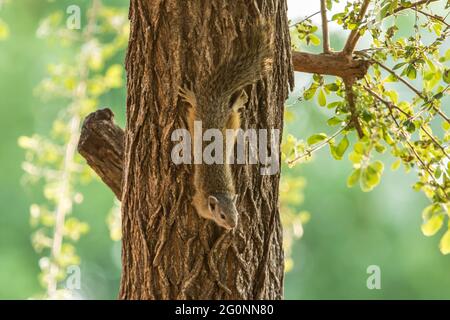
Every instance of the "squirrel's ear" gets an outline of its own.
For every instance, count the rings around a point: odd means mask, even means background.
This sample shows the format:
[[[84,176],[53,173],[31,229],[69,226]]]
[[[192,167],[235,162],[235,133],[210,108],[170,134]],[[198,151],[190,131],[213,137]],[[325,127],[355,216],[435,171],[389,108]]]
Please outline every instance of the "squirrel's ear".
[[[209,209],[211,212],[215,212],[217,207],[218,201],[218,199],[217,198],[213,196],[209,196],[208,199],[208,205]]]
[[[236,206],[237,202],[238,196],[236,193],[233,198],[233,202]]]

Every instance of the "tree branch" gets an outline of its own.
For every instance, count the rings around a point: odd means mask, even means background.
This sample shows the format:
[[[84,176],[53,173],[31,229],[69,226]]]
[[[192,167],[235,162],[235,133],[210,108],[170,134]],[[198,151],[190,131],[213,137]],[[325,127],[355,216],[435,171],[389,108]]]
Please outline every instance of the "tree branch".
[[[84,122],[81,130],[81,134],[78,146],[79,153],[86,159],[88,164],[99,176],[105,184],[109,186],[119,200],[121,199],[122,188],[121,183],[122,179],[124,148],[124,131],[113,122],[114,114],[110,109],[106,108],[95,112],[88,115]]]
[[[346,124],[340,129],[332,135],[322,142],[315,145],[310,149],[298,156],[293,159],[288,161],[288,165],[293,165],[297,162],[306,157],[310,156],[315,152],[321,149],[325,146],[329,144],[331,140],[335,138],[350,126],[350,124]]]
[[[356,46],[357,43],[360,37],[359,29],[359,25],[358,27],[351,31],[351,32],[348,38],[345,46],[343,50],[343,53],[347,55],[351,55]],[[359,24],[363,20],[369,6],[370,2],[370,0],[364,0],[358,17],[358,22]]]
[[[320,11],[318,11],[306,17],[301,20],[290,25],[289,24],[289,28],[293,27],[304,22],[309,19],[310,19],[320,13],[322,12]]]
[[[435,20],[444,24],[446,27],[450,27],[450,24],[445,21],[442,17],[435,15],[433,15],[424,11],[420,10],[416,8],[414,8],[412,9],[420,13],[425,16],[431,18],[429,19]]]
[[[322,24],[323,44],[323,52],[326,54],[330,53],[329,33],[328,28],[327,13],[326,4],[326,0],[321,0],[321,14]]]
[[[395,14],[401,11],[413,8],[417,8],[417,7],[425,4],[429,5],[428,4],[438,1],[436,0],[422,0],[415,2],[408,6],[406,5],[397,7],[393,12]]]
[[[370,62],[362,60],[349,59],[342,55],[334,53],[326,54],[314,54],[302,52],[297,52],[293,51],[292,55],[294,70],[299,72],[323,74],[324,75],[338,76],[342,78],[358,79],[362,79],[367,72],[370,65]]]

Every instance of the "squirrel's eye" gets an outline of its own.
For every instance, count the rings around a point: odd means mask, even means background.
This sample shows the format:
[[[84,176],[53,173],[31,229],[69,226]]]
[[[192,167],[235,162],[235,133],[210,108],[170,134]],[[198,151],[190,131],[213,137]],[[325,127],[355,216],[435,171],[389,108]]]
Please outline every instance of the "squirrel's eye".
[[[226,218],[224,214],[222,212],[221,215],[220,215],[223,220],[226,220]]]

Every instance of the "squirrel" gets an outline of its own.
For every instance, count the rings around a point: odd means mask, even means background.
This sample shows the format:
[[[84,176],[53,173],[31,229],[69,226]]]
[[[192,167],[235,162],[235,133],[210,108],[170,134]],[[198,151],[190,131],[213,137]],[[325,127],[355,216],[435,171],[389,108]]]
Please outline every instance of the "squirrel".
[[[271,40],[269,40],[270,32],[256,23],[252,30],[248,30],[247,47],[239,52],[233,52],[229,58],[224,61],[207,76],[196,84],[195,90],[180,87],[179,95],[189,106],[186,119],[191,136],[194,137],[194,121],[202,121],[203,130],[212,129],[219,129],[225,138],[225,129],[234,129],[233,141],[230,145],[234,146],[238,130],[241,125],[241,111],[249,99],[243,88],[260,80],[263,73],[267,72],[271,65],[273,52]],[[201,164],[195,165],[193,183],[195,190],[192,203],[199,215],[204,218],[212,220],[218,225],[228,230],[234,229],[238,223],[237,198],[230,166],[225,160],[223,164]]]

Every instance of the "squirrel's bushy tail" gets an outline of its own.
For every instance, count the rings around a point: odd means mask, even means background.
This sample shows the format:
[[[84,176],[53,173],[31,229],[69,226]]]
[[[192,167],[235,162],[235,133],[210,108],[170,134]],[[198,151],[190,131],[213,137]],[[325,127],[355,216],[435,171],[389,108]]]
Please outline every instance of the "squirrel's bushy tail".
[[[245,42],[242,47],[234,50],[230,57],[225,59],[211,74],[205,81],[202,86],[202,90],[204,95],[216,101],[223,101],[223,99],[229,99],[237,90],[242,88],[259,80],[264,72],[265,72],[271,67],[273,59],[273,45],[271,39],[271,31],[265,24],[259,23],[247,29]]]

